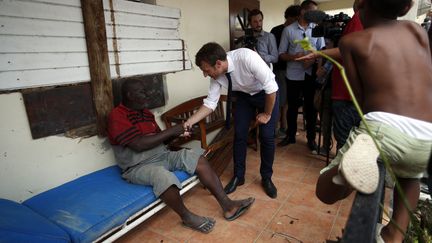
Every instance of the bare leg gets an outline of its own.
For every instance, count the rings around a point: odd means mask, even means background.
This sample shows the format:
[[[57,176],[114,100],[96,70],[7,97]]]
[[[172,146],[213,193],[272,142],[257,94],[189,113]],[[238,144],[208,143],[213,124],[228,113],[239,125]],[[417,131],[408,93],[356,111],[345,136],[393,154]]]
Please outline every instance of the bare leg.
[[[323,202],[327,204],[332,204],[349,196],[353,191],[350,187],[346,186],[337,185],[332,182],[332,178],[336,175],[338,171],[338,167],[336,166],[329,170],[319,176],[316,187],[316,196]]]
[[[172,185],[164,192],[160,196],[161,200],[165,203],[177,213],[181,218],[184,224],[192,228],[198,229],[204,233],[209,233],[215,224],[215,220],[204,217],[199,216],[193,213],[186,208],[180,195],[179,190],[176,186]]]
[[[406,231],[410,221],[410,215],[409,211],[405,206],[403,202],[403,198],[398,194],[396,188],[393,193],[394,199],[392,221],[400,227],[403,231],[403,233],[399,231],[397,227],[391,223],[384,227],[381,234],[384,241],[387,242],[402,242],[404,238],[404,234]],[[418,179],[411,179],[397,178],[404,193],[407,199],[410,208],[414,210],[417,205],[420,192],[419,181]]]
[[[250,204],[253,202],[253,198],[250,198],[242,200],[231,200],[224,191],[221,183],[218,177],[210,166],[208,162],[204,157],[200,157],[197,165],[196,172],[201,182],[215,197],[218,202],[222,208],[224,212],[224,217],[229,217],[236,213],[238,210],[240,208]]]

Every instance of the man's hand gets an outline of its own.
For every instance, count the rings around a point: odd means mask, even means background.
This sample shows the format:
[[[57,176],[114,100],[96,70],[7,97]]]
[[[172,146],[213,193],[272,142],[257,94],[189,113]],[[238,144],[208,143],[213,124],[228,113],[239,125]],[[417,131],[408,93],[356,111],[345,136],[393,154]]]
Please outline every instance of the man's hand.
[[[256,121],[258,125],[261,124],[267,124],[271,118],[271,115],[270,115],[266,113],[259,113],[256,117]]]
[[[192,127],[188,121],[187,121],[183,123],[183,133],[179,135],[181,136],[179,137],[190,137],[192,133]]]
[[[301,62],[310,61],[314,61],[317,57],[318,59],[318,55],[312,52],[311,53],[297,57],[295,60],[296,61],[303,61]]]
[[[313,59],[309,60],[304,60],[303,63],[303,67],[306,69],[312,66],[315,62],[315,60]]]
[[[318,78],[320,78],[324,76],[327,72],[327,70],[321,66],[321,67],[318,68],[316,72],[317,79]]]

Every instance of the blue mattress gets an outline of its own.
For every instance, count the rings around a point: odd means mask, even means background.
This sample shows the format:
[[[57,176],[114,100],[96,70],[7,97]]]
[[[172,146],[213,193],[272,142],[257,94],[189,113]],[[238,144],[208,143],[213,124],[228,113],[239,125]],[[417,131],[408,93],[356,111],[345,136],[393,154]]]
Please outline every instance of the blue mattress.
[[[128,183],[121,178],[121,172],[118,166],[112,166],[105,169],[94,172],[35,196],[22,203],[58,225],[68,233],[73,242],[90,242],[96,239],[104,233],[114,227],[122,224],[125,220],[136,212],[154,202],[156,198],[150,186],[135,185]],[[176,175],[182,182],[191,176],[182,171],[175,171]]]
[[[39,243],[51,243],[70,242],[69,235],[63,230],[48,220],[27,207],[16,202],[4,199],[0,199],[0,243],[22,243],[26,242]]]

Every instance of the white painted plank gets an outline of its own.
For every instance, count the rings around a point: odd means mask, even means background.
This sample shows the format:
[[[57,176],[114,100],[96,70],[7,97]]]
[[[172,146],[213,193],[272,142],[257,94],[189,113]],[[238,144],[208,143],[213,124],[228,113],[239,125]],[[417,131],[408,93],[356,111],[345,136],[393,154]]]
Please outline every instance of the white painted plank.
[[[73,67],[84,66],[88,66],[88,56],[86,52],[80,53],[22,53],[4,54],[0,55],[0,71],[13,71],[26,70],[39,69],[60,68]]]
[[[121,77],[124,77],[136,75],[143,75],[159,73],[165,73],[181,71],[183,70],[183,61],[175,61],[173,62],[156,62],[148,63],[128,64],[120,65],[120,73]],[[110,65],[111,78],[120,78],[116,73],[114,65]],[[188,61],[186,63],[186,69],[190,69],[192,64]]]
[[[21,1],[11,0],[2,0],[0,3],[0,16],[10,16],[30,18],[45,19],[57,20],[68,21],[83,22],[82,11],[80,7],[73,7],[61,5],[56,5],[34,2]]]
[[[128,13],[116,12],[114,15],[115,21],[114,19],[116,25],[124,25],[135,26],[152,27],[172,29],[177,29],[179,26],[179,19],[174,19],[162,17],[151,16],[132,14]],[[105,22],[108,24],[113,24],[111,20],[111,13],[105,10]]]
[[[60,5],[65,5],[70,6],[81,7],[81,3],[80,0],[29,0],[31,1],[44,3],[48,3]],[[30,1],[28,0],[20,0],[23,1]]]
[[[182,50],[182,40],[156,40],[134,39],[121,39],[117,41],[118,51],[122,52],[123,51],[137,51],[158,50]],[[113,52],[113,44],[112,39],[108,39],[108,50]],[[1,37],[0,40],[1,42]],[[0,49],[1,51],[1,46]]]
[[[26,53],[30,52],[34,53],[39,52],[87,52],[87,50],[85,38],[54,37],[44,37],[22,36],[0,36],[0,53]]]
[[[27,88],[55,85],[69,84],[74,83],[86,82],[90,80],[89,67],[81,67],[77,68],[51,69],[22,71],[4,72],[0,72],[0,90],[9,90]]]
[[[132,38],[155,39],[179,39],[179,33],[177,29],[166,29],[146,27],[138,27],[126,26],[116,25],[116,38]],[[107,37],[112,39],[113,35],[113,25],[107,25],[106,28]]]
[[[8,17],[4,17],[0,16],[0,34],[9,35],[23,35],[46,36],[53,36],[76,37],[85,37],[84,27],[82,23],[78,22],[67,22],[51,20],[31,19],[26,18]]]
[[[136,51],[132,52],[123,52],[119,53],[119,58],[120,64],[136,63],[147,62],[158,62],[175,61],[182,60],[183,56],[182,51]],[[110,51],[109,55],[109,59],[111,64],[115,64],[114,53]]]
[[[167,7],[148,4],[136,2],[121,0],[113,0],[113,7],[115,11],[147,15],[158,16],[173,18],[180,18],[180,10],[175,8],[171,8]],[[104,9],[109,11],[110,7],[109,0],[103,0]]]

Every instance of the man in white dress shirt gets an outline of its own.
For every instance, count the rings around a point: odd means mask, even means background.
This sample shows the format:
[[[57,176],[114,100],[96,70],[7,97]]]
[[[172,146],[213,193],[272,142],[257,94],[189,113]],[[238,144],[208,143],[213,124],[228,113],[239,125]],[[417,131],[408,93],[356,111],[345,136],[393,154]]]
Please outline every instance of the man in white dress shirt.
[[[247,137],[250,124],[252,120],[255,120],[259,126],[259,131],[261,164],[260,171],[262,179],[262,185],[267,195],[272,198],[277,198],[277,190],[271,179],[273,171],[272,168],[274,158],[275,146],[275,138],[274,134],[278,111],[278,101],[277,96],[278,86],[275,80],[274,74],[260,56],[255,52],[246,48],[241,48],[227,52],[217,43],[207,43],[197,52],[195,63],[202,70],[205,77],[210,76],[211,78],[208,95],[203,104],[196,113],[185,122],[184,128],[188,129],[193,125],[210,114],[216,108],[222,87],[228,88],[230,81],[232,86],[232,95],[236,97],[236,107],[234,115],[234,126],[235,132],[233,158],[234,160],[234,176],[225,188],[227,194],[234,192],[237,187],[244,184],[247,146]]]

